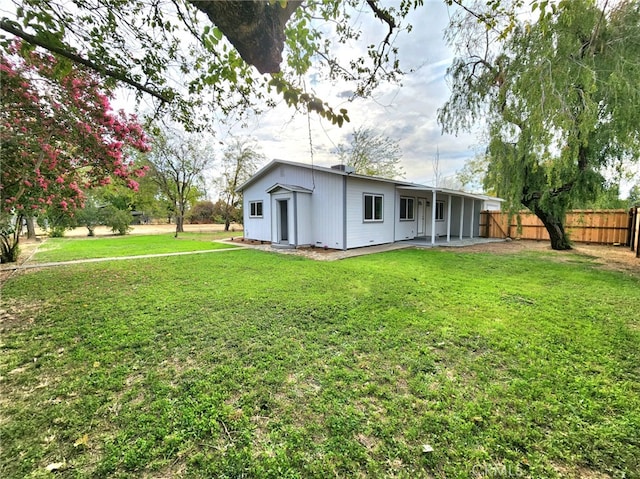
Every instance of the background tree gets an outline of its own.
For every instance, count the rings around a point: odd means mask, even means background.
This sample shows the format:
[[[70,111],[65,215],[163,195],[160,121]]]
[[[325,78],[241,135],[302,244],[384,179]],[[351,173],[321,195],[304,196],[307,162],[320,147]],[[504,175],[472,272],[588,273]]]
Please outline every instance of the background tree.
[[[193,205],[189,212],[188,219],[191,224],[208,224],[214,222],[214,217],[215,207],[212,201],[199,201]]]
[[[110,228],[112,232],[117,235],[127,235],[131,230],[132,216],[131,211],[124,209],[120,209],[112,204],[108,204],[100,209],[100,220],[102,224]]]
[[[240,199],[236,202],[236,206],[230,209],[224,199],[219,199],[214,204],[214,209],[213,213],[214,223],[219,224],[225,224],[228,218],[230,223],[242,223],[243,219],[242,206]]]
[[[628,205],[631,207],[636,206],[640,206],[640,184],[635,184],[630,190],[627,201],[628,201]]]
[[[264,155],[258,151],[258,148],[254,141],[248,138],[234,138],[224,152],[221,169],[221,174],[217,182],[219,193],[224,205],[223,217],[225,226],[224,230],[228,231],[235,212],[241,200],[241,196],[235,190],[250,178],[256,171],[259,165],[265,161]]]
[[[66,231],[76,228],[78,224],[77,218],[74,211],[66,210],[57,205],[51,205],[38,214],[37,222],[40,227],[47,232],[48,236],[51,237],[59,238],[63,237]]]
[[[462,168],[456,172],[456,177],[461,186],[462,190],[474,193],[486,193],[492,195],[496,192],[486,186],[486,175],[489,165],[489,157],[485,155],[477,155],[473,159],[467,160]]]
[[[157,134],[153,143],[154,148],[148,159],[151,166],[150,173],[151,177],[157,184],[162,192],[170,201],[174,209],[176,220],[176,231],[175,236],[184,231],[184,221],[185,215],[191,203],[197,200],[201,193],[196,186],[204,184],[204,172],[213,165],[213,154],[212,147],[203,142],[201,138],[185,133],[180,133],[166,129]]]
[[[93,196],[89,196],[85,201],[84,207],[82,209],[78,210],[76,214],[77,224],[86,227],[88,231],[87,235],[91,237],[95,236],[95,228],[98,226],[103,224],[103,220],[101,212],[101,208],[97,200]]]
[[[405,176],[399,164],[401,156],[401,151],[398,142],[375,132],[372,128],[361,127],[353,131],[348,145],[342,144],[338,146],[336,152],[341,163],[353,167],[358,174],[368,175],[389,178],[396,178]]]
[[[14,43],[2,56],[0,63],[0,142],[2,146],[1,185],[0,194],[1,254],[2,262],[16,260],[22,218],[47,209],[72,212],[83,205],[85,191],[107,184],[114,178],[119,178],[133,190],[139,185],[135,179],[144,175],[144,168],[136,168],[128,156],[128,150],[145,151],[149,149],[148,139],[134,117],[112,111],[109,100],[110,92],[103,89],[98,78],[92,73],[73,65],[64,66],[64,76],[59,76],[62,66],[54,56],[34,50],[24,50]]]
[[[449,70],[452,81],[452,96],[442,109],[439,118],[447,132],[469,127],[482,118],[486,120],[490,141],[486,151],[490,161],[486,179],[514,212],[523,204],[538,216],[547,228],[553,249],[570,249],[570,244],[563,227],[565,211],[573,203],[595,198],[604,181],[603,171],[620,161],[640,158],[640,117],[637,113],[640,97],[637,81],[640,69],[640,3],[628,0],[599,8],[589,0],[556,3],[540,12],[540,17],[535,23],[519,23],[498,48],[489,43],[469,42],[467,37],[463,43],[465,50]],[[484,37],[490,43],[490,31],[485,30]]]

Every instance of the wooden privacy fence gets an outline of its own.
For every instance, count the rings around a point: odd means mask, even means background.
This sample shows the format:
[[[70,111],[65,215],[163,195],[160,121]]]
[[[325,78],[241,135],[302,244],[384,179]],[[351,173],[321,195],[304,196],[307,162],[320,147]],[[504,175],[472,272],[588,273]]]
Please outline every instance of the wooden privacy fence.
[[[634,251],[638,251],[638,231],[640,227],[639,208],[633,208],[629,210],[572,210],[566,214],[565,228],[572,241],[589,243],[629,245]],[[543,240],[549,240],[548,233],[542,222],[532,213],[528,211],[523,211],[509,219],[509,214],[498,211],[482,211],[480,219],[480,236],[495,238],[511,238]],[[520,219],[520,229],[518,225],[518,215]]]

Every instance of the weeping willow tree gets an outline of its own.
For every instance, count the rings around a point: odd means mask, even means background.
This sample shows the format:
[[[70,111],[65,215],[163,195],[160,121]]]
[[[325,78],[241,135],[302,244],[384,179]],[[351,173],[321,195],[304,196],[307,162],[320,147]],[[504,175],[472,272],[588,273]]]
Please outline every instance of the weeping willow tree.
[[[485,183],[507,201],[509,209],[513,212],[524,206],[536,214],[548,231],[553,249],[570,249],[570,243],[564,228],[565,213],[572,201],[593,199],[605,181],[604,170],[638,159],[640,151],[640,92],[637,80],[640,76],[640,3],[630,0],[599,5],[589,0],[571,0],[534,10],[540,17],[534,22],[521,22],[504,38],[492,38],[492,30],[485,30],[471,42],[469,22],[460,21],[451,32],[453,41],[457,41],[459,55],[448,72],[452,81],[452,95],[438,114],[445,131],[454,132],[485,122],[489,138],[487,153],[489,164]]]

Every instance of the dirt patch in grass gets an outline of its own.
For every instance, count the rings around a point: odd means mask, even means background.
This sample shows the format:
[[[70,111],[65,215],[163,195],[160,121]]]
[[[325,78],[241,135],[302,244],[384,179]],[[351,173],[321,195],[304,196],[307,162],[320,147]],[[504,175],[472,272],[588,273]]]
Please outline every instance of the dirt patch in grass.
[[[318,254],[329,255],[341,252],[343,250],[338,250],[329,248],[315,247],[299,247],[295,248],[281,250],[281,252],[289,252],[310,257]],[[247,239],[241,236],[239,237],[235,237],[231,234],[230,242],[234,243],[254,246],[261,245],[271,245],[271,241],[266,241]]]
[[[13,299],[8,300],[4,299],[1,304],[0,313],[0,334],[15,330],[24,330],[28,329],[33,325],[36,316],[43,306],[41,304],[32,302],[24,302]]]
[[[555,257],[555,261],[565,262],[579,261],[585,257],[601,265],[606,269],[625,272],[633,275],[640,276],[640,258],[635,258],[635,253],[625,246],[600,245],[592,244],[575,244],[572,250],[566,251],[556,251],[552,249],[548,241],[517,240],[513,241],[480,244],[464,247],[461,251],[468,253],[487,253],[499,255],[517,254],[529,251],[547,252]]]
[[[240,236],[235,236],[232,234],[230,234],[230,242],[240,244],[256,246],[257,245],[269,245],[272,243],[268,241],[255,240],[251,239],[245,239],[244,237]]]
[[[580,466],[570,467],[558,464],[554,464],[553,467],[562,477],[576,479],[611,479],[611,476],[605,473],[593,470],[585,467]]]

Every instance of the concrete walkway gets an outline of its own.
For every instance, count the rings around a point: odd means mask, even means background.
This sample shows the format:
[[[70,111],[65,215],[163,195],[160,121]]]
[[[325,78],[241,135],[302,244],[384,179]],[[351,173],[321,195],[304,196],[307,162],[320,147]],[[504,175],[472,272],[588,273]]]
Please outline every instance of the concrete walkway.
[[[251,246],[246,245],[239,245],[234,243],[235,248],[228,248],[208,250],[189,251],[185,252],[164,253],[126,256],[98,258],[91,258],[56,262],[36,263],[31,263],[30,260],[33,254],[23,264],[4,264],[0,265],[0,271],[10,271],[42,268],[68,265],[72,264],[93,263],[112,261],[133,260],[137,259],[165,257],[191,255],[211,253],[216,253],[240,250]]]

